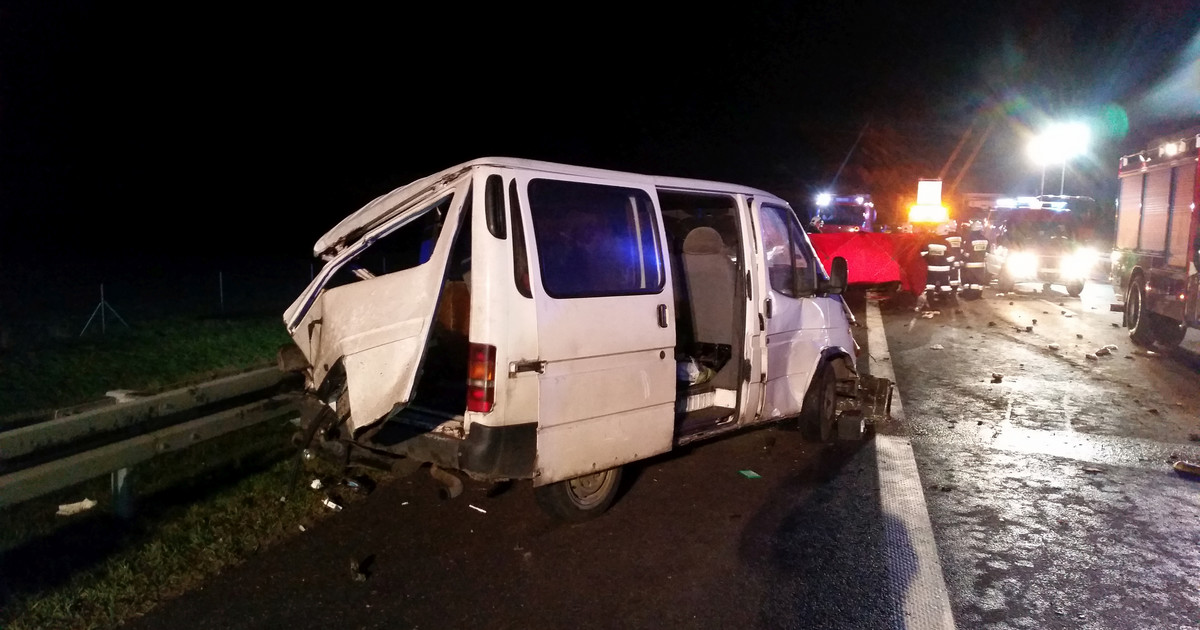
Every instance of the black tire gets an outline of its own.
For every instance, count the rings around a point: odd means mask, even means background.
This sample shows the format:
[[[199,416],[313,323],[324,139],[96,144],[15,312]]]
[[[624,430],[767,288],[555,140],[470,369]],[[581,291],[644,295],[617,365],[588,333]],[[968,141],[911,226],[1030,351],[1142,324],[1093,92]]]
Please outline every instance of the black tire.
[[[1154,340],[1153,321],[1145,307],[1145,281],[1141,275],[1132,278],[1126,297],[1124,320],[1129,329],[1130,339],[1136,344],[1143,346],[1149,346],[1153,344]]]
[[[827,363],[821,363],[805,396],[798,422],[802,434],[806,440],[824,443],[830,442],[835,434],[836,406],[837,399],[836,376],[833,366]]]
[[[1066,285],[1066,289],[1069,296],[1074,297],[1078,297],[1081,293],[1084,287],[1084,281],[1080,280],[1079,281],[1071,282]]]
[[[1147,315],[1151,323],[1151,328],[1153,332],[1154,341],[1159,345],[1168,348],[1172,348],[1178,346],[1182,341],[1186,333],[1186,328],[1176,321],[1164,316],[1157,314],[1151,313]]]
[[[541,508],[551,516],[561,520],[572,522],[582,522],[598,516],[606,511],[614,501],[619,491],[623,468],[618,467],[572,479],[561,481],[534,488],[535,499]]]

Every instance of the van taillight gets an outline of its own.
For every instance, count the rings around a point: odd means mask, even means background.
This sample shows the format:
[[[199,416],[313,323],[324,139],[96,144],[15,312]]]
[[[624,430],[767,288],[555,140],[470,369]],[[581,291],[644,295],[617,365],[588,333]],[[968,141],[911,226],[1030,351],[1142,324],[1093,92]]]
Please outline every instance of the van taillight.
[[[469,347],[468,381],[467,396],[467,410],[477,412],[490,412],[494,405],[496,346],[484,344],[471,343]]]

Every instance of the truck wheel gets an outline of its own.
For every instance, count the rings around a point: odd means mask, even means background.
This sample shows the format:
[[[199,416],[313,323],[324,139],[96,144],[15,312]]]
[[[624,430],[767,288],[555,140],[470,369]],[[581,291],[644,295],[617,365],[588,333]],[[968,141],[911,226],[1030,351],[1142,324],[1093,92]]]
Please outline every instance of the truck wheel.
[[[1126,324],[1129,328],[1129,336],[1134,343],[1143,346],[1149,346],[1153,344],[1154,338],[1152,327],[1153,322],[1145,306],[1145,282],[1142,276],[1137,276],[1131,280],[1125,302],[1125,316]]]
[[[1084,287],[1084,281],[1080,280],[1066,284],[1066,289],[1069,296],[1074,297],[1078,297],[1081,293]]]
[[[535,499],[541,508],[551,516],[568,522],[581,522],[595,517],[606,511],[614,501],[619,490],[621,477],[621,466],[611,469],[534,488]]]
[[[1157,344],[1168,348],[1172,348],[1179,345],[1182,341],[1186,333],[1186,328],[1176,321],[1164,316],[1152,313],[1147,315],[1152,327],[1154,339]]]
[[[828,442],[833,438],[836,416],[836,404],[837,400],[836,377],[832,365],[822,362],[805,396],[798,424],[805,439],[815,442]]]

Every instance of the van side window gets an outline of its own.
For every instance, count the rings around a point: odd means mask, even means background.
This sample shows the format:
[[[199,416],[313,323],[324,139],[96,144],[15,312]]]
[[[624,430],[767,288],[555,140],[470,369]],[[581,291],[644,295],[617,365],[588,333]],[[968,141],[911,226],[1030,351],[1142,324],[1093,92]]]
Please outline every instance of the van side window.
[[[798,295],[802,296],[815,294],[819,286],[819,278],[826,277],[817,257],[809,242],[806,234],[795,219],[788,222],[793,252],[793,265],[796,275]]]
[[[512,217],[513,241],[513,263],[515,283],[520,294],[524,297],[532,298],[526,243],[520,204],[517,192],[516,179],[510,181],[509,192],[509,203]]]
[[[769,282],[772,290],[787,296],[794,296],[795,282],[794,284],[793,249],[790,242],[789,230],[782,208],[763,205],[762,210],[762,238]]]
[[[419,266],[429,260],[442,229],[444,221],[450,207],[452,196],[446,196],[431,205],[423,212],[402,225],[397,226],[360,244],[364,249],[342,265],[325,285],[326,289]]]
[[[664,288],[664,266],[653,202],[647,193],[639,189],[535,178],[528,185],[530,211],[544,289],[553,298],[569,298],[658,293]]]
[[[486,222],[489,232],[498,239],[507,239],[507,227],[505,213],[503,182],[501,175],[490,175],[486,180],[484,197]]]

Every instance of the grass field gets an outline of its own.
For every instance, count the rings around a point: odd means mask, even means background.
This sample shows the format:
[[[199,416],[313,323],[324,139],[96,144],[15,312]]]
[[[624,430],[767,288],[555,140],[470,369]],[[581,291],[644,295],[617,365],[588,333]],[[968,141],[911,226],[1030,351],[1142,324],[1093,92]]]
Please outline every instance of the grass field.
[[[323,496],[303,484],[316,474],[335,481],[339,472],[309,461],[297,480],[297,453],[287,440],[295,428],[290,422],[278,421],[260,424],[150,461],[132,470],[138,510],[132,520],[121,520],[112,513],[108,476],[0,510],[0,629],[111,628],[201,583],[204,579],[289,536],[302,535],[300,527],[331,513],[319,502]],[[15,342],[0,357],[0,418],[18,418],[32,411],[62,408],[102,397],[110,389],[161,390],[271,363],[279,346],[288,340],[278,315],[223,318],[171,317],[125,326],[109,324],[105,334],[60,336],[35,344]],[[72,517],[55,516],[56,506],[85,498],[98,500],[96,508]]]

